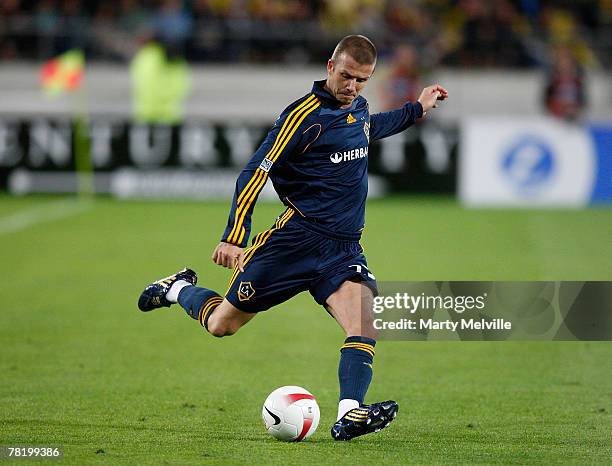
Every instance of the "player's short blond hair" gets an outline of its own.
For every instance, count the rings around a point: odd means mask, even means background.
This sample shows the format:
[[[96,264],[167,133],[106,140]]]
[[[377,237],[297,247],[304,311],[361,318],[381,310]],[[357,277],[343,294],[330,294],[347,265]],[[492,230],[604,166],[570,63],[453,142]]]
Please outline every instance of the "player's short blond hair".
[[[377,52],[373,43],[366,37],[362,35],[349,35],[340,40],[335,49],[330,60],[335,61],[343,53],[345,53],[354,59],[358,64],[365,65],[375,64],[377,59]]]

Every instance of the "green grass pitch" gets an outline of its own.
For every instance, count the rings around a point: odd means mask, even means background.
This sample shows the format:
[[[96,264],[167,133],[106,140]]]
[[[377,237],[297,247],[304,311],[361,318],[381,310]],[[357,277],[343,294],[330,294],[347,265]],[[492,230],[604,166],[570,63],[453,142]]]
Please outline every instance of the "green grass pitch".
[[[63,445],[66,464],[266,464],[537,463],[612,463],[612,342],[379,342],[368,400],[396,399],[401,405],[397,420],[387,430],[346,443],[334,443],[329,434],[337,403],[337,365],[343,334],[332,319],[305,294],[257,317],[235,336],[220,340],[208,336],[177,307],[144,314],[137,311],[136,299],[145,284],[189,264],[199,272],[201,283],[223,292],[230,272],[212,264],[210,257],[226,222],[227,203],[144,203],[99,199],[76,209],[72,200],[42,197],[17,199],[0,197],[0,250],[2,277],[0,284],[0,445],[27,444]],[[379,280],[612,280],[612,211],[463,210],[453,200],[430,198],[395,198],[368,202],[368,221],[363,242],[370,265]],[[260,417],[261,404],[271,390],[287,383],[304,386],[316,395],[322,411],[320,428],[310,440],[295,445],[278,442],[264,431]],[[269,227],[281,209],[278,204],[263,204],[256,207],[254,231]]]

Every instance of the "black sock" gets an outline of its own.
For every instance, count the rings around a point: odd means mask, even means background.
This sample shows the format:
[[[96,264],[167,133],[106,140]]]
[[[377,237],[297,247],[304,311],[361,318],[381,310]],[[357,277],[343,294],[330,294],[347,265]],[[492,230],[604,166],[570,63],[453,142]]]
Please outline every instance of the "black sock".
[[[211,290],[194,286],[185,286],[180,292],[178,296],[178,302],[185,310],[189,316],[199,321],[201,325],[208,329],[208,320],[212,313],[224,298],[217,293]]]
[[[341,348],[341,355],[338,372],[340,387],[340,400],[347,399],[352,399],[357,401],[362,405],[372,377],[372,365],[375,352],[374,348],[376,341],[370,338],[361,336],[351,336],[346,339],[344,344]]]

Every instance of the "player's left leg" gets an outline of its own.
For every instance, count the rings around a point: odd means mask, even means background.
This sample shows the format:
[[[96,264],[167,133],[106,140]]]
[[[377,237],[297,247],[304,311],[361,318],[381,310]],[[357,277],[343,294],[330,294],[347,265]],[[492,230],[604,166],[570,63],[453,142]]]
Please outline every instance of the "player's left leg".
[[[312,234],[291,222],[294,211],[287,209],[276,221],[272,228],[261,233],[254,238],[252,246],[246,250],[243,270],[235,269],[224,297],[213,290],[196,286],[197,276],[193,270],[185,269],[148,285],[141,294],[138,303],[139,309],[146,312],[162,307],[169,307],[175,303],[179,303],[189,316],[196,320],[213,335],[219,337],[232,335],[252,319],[255,315],[289,299],[298,293],[307,289],[315,273],[312,269],[317,265],[312,259],[310,252],[320,241],[318,236]]]
[[[256,314],[241,311],[213,290],[195,286],[197,282],[197,275],[193,270],[186,268],[168,277],[163,278],[147,286],[140,296],[138,306],[145,313],[161,307],[168,307],[178,302],[188,315],[199,322],[208,332],[217,337],[229,336],[235,334],[238,329],[250,321]]]
[[[349,440],[357,436],[377,431],[387,426],[396,416],[398,409],[397,403],[391,400],[365,406],[364,399],[372,378],[372,366],[375,353],[376,338],[378,333],[373,324],[373,293],[371,288],[358,280],[346,280],[326,301],[326,308],[344,330],[347,337],[342,347],[338,373],[340,386],[340,398],[337,421],[332,428],[332,436],[337,440]]]

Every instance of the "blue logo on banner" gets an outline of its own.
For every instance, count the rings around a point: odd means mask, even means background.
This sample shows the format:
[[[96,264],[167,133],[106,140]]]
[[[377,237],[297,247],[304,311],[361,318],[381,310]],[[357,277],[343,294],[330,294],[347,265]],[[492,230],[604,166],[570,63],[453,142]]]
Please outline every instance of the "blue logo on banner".
[[[609,124],[601,124],[592,127],[591,132],[598,160],[597,175],[596,181],[593,190],[591,199],[592,203],[600,204],[601,203],[612,203],[612,126]]]
[[[554,155],[551,147],[544,141],[535,137],[528,136],[521,139],[508,150],[504,154],[502,160],[502,170],[504,174],[515,186],[526,194],[545,185],[550,179],[554,173],[555,169],[555,164]]]

